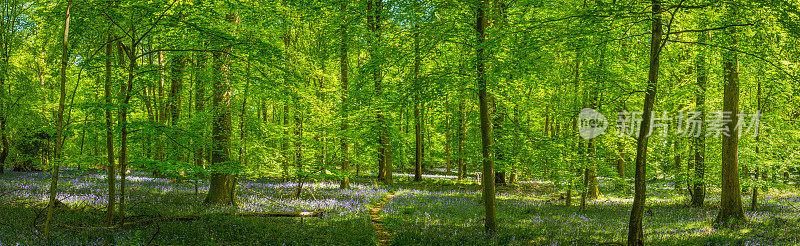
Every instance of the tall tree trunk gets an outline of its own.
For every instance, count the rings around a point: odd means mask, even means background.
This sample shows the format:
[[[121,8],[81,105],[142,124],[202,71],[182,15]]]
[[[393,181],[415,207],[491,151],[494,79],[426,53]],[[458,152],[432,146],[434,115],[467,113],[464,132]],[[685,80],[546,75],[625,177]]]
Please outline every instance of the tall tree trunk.
[[[237,169],[239,165],[231,165],[231,141],[232,129],[231,106],[231,93],[230,70],[228,66],[228,55],[221,52],[214,52],[214,62],[213,75],[214,79],[213,90],[213,102],[214,114],[212,126],[212,152],[211,161],[213,166],[212,171],[209,191],[205,199],[204,203],[209,204],[236,204],[235,187],[236,180],[232,169]],[[237,12],[226,15],[226,21],[238,26],[239,18]]]
[[[172,58],[171,65],[171,82],[169,96],[169,104],[168,104],[170,116],[170,126],[177,127],[180,120],[181,110],[181,98],[180,94],[183,86],[183,71],[185,63],[185,57],[181,54],[177,54]],[[180,162],[182,159],[183,151],[178,143],[171,143],[170,154],[171,156],[170,161]]]
[[[376,20],[374,4],[374,0],[367,0],[366,5],[366,25],[373,37],[366,38],[367,47],[370,59],[371,68],[368,68],[373,70],[373,75],[375,74],[374,70],[377,70],[375,62],[377,64],[375,57],[377,54],[375,47],[378,43],[375,39],[377,36]],[[381,123],[379,117],[380,114],[378,109],[379,105],[376,105],[376,126],[378,139],[377,140],[378,144],[377,149],[378,171],[377,178],[379,181],[383,180],[384,168],[383,148],[380,128],[381,130]],[[379,97],[376,96],[376,103],[374,104],[380,104]],[[374,84],[378,86],[379,82]],[[378,91],[376,86],[376,95]]]
[[[408,136],[409,132],[409,127],[410,123],[409,119],[410,111],[408,107],[403,107],[400,116],[400,131],[404,136]],[[403,141],[400,154],[401,158],[400,164],[398,172],[403,173],[405,172],[405,165],[408,164],[408,160],[407,156],[408,152],[408,147],[407,142]]]
[[[151,94],[155,94],[152,89],[150,85],[144,85],[143,92],[144,103],[147,114],[147,118],[149,123],[155,125],[156,117],[153,109],[153,102],[158,101],[154,95],[151,103]],[[143,148],[145,149],[145,156],[149,159],[153,158],[153,146],[154,146],[152,142],[155,142],[159,139],[153,134],[148,134],[147,139],[144,144]],[[149,65],[153,66],[154,64],[152,59],[149,59]]]
[[[230,139],[232,130],[231,107],[231,86],[230,82],[225,75],[225,59],[221,52],[215,52],[212,71],[214,80],[212,89],[213,91],[213,102],[214,113],[212,125],[212,141],[211,162],[212,168],[210,188],[204,203],[211,203],[230,204],[235,203],[235,197],[231,196],[234,185],[234,181],[233,174],[228,169],[231,154],[230,147]]]
[[[751,210],[757,210],[758,206],[758,201],[759,185],[754,185],[752,188],[751,207],[750,205]],[[757,101],[757,115],[758,113],[760,118],[762,108],[761,95],[762,89],[761,80],[758,80],[756,97]],[[755,155],[757,159],[760,154],[760,149],[759,144],[760,140],[760,136],[756,134],[755,141]],[[755,178],[756,182],[760,177],[760,173],[761,175],[760,169],[757,164],[755,167]]]
[[[245,85],[241,109],[239,131],[240,129],[240,148],[238,154],[238,165],[246,167],[248,163],[246,156],[248,150],[247,147],[248,142],[247,142],[246,119],[247,106],[249,93],[250,89],[250,63],[247,63],[245,67]],[[232,187],[230,193],[231,191],[231,197],[235,197],[235,193],[236,185],[238,182],[238,172],[234,174]]]
[[[704,122],[698,130],[702,133],[693,138],[694,160],[694,170],[693,185],[691,194],[691,203],[692,207],[702,207],[704,203],[706,190],[705,185],[705,133],[704,129],[705,124]],[[699,53],[696,61],[697,73],[696,84],[697,82],[696,101],[696,111],[700,112],[700,119],[705,121],[706,113],[705,96],[708,77],[708,69],[706,59],[707,54],[704,48],[699,48]],[[709,36],[708,32],[701,32],[698,37],[698,42],[705,43]],[[699,29],[706,28],[707,19],[705,15],[701,13],[701,17]]]
[[[7,126],[7,121],[6,114],[10,111],[10,107],[6,109],[6,89],[5,82],[8,76],[9,66],[10,52],[9,48],[10,44],[4,40],[0,40],[0,108],[3,112],[0,112],[0,173],[4,172],[5,165],[9,152],[9,144],[6,131]],[[6,28],[0,31],[3,32],[3,36],[6,36],[8,32]]]
[[[348,120],[348,98],[349,94],[348,89],[349,84],[348,83],[348,43],[349,39],[347,31],[347,21],[346,17],[348,16],[347,9],[348,1],[342,0],[340,3],[340,10],[342,21],[340,28],[341,33],[340,54],[340,71],[341,93],[341,115],[342,119],[341,126],[341,166],[344,177],[341,179],[340,188],[345,189],[350,189],[350,165],[349,160],[347,135],[349,118]]]
[[[206,65],[208,61],[207,55],[201,52],[200,57],[197,61],[197,68],[198,74],[195,80],[194,94],[195,106],[194,115],[198,116],[200,120],[206,119],[202,114],[205,112],[206,82],[209,76],[206,70]],[[206,136],[205,138],[206,128],[206,124],[202,121],[201,127],[197,132],[197,138],[200,139],[194,150],[194,168],[199,171],[204,169],[206,157],[205,144]],[[199,179],[203,176],[201,172],[195,174],[197,179]]]
[[[466,165],[464,155],[464,147],[466,136],[466,129],[465,110],[466,98],[464,95],[460,95],[458,115],[458,125],[457,150],[458,176],[458,180],[463,180],[467,175]],[[464,93],[462,90],[458,93]]]
[[[414,117],[415,139],[415,170],[414,181],[417,182],[422,181],[422,168],[423,156],[422,154],[423,148],[422,144],[423,140],[421,125],[420,106],[420,96],[422,88],[419,78],[419,71],[421,64],[421,57],[419,47],[420,40],[418,27],[415,24],[414,43],[414,83]]]
[[[319,145],[319,149],[317,152],[316,161],[317,165],[316,167],[317,171],[321,171],[325,170],[327,159],[327,126],[323,123],[327,120],[323,117],[318,120],[324,124],[319,124],[315,138],[317,147]],[[327,108],[326,83],[326,76],[317,76],[315,83],[316,90],[315,95],[320,108]],[[314,31],[314,27],[309,23],[309,31],[315,38],[316,45],[322,48],[325,44],[326,40],[321,31]],[[323,50],[319,49],[314,55],[320,67],[320,71],[322,74],[326,74],[326,58]]]
[[[596,165],[597,153],[594,139],[590,139],[587,143],[587,149],[589,157],[587,161],[589,166],[586,170],[587,187],[588,199],[598,199],[599,194]]]
[[[619,140],[618,141],[618,155],[616,169],[618,177],[623,181],[624,181],[625,177],[625,168],[626,154],[624,151],[624,144],[621,139]]]
[[[0,173],[4,172],[5,165],[9,152],[9,142],[7,136],[6,130],[7,126],[7,119],[5,114],[10,111],[10,108],[6,108],[6,88],[5,83],[7,76],[9,63],[9,59],[6,54],[5,55],[7,47],[0,47],[4,50],[0,51],[3,53],[0,59],[0,109],[2,109],[2,112],[0,112]],[[1,45],[5,46],[8,44],[3,44]]]
[[[376,84],[377,97],[380,103],[377,109],[380,142],[383,156],[383,163],[384,170],[383,179],[385,184],[389,185],[393,184],[392,174],[392,150],[390,144],[388,133],[388,125],[390,125],[384,115],[384,100],[382,80],[383,80],[381,67],[385,57],[379,57],[378,63],[374,64],[376,68],[373,72],[373,78]],[[382,48],[380,48],[382,43],[382,18],[384,9],[383,8],[383,0],[376,0],[375,5],[375,30],[376,42],[378,54],[382,54]]]
[[[290,165],[289,158],[289,148],[290,136],[289,131],[290,127],[289,122],[289,108],[290,100],[284,100],[283,105],[282,115],[283,137],[281,143],[281,151],[280,151],[282,159],[281,165],[282,173],[282,180],[286,181],[290,179],[288,170]],[[289,27],[288,24],[285,28],[283,37],[284,47],[284,59],[285,61],[283,67],[286,71],[290,71],[292,68],[292,58],[290,54],[290,50],[292,46]],[[284,72],[283,83],[285,88],[290,88],[289,84],[290,76],[288,72]]]
[[[476,11],[476,63],[479,105],[480,116],[483,165],[482,186],[482,198],[485,209],[485,228],[488,233],[494,235],[497,230],[495,211],[495,192],[494,161],[491,152],[493,151],[492,136],[492,128],[489,116],[485,65],[486,57],[486,49],[485,51],[486,37],[485,30],[487,23],[485,11],[490,9],[489,0],[481,0]]]
[[[466,114],[466,105],[468,96],[464,83],[459,88],[458,118],[457,147],[457,151],[458,175],[458,179],[462,180],[467,177],[468,170],[467,170],[464,150],[465,144],[467,127]],[[466,67],[469,67],[468,60],[469,53],[467,49],[464,49],[461,56],[464,63],[459,68],[459,74],[464,74]]]
[[[63,138],[65,102],[66,98],[66,86],[67,78],[66,72],[69,62],[69,49],[68,44],[71,13],[72,4],[72,0],[68,0],[65,15],[64,27],[62,45],[62,50],[60,76],[59,90],[60,94],[56,126],[56,139],[54,155],[55,159],[55,163],[52,170],[51,180],[49,190],[49,200],[44,230],[44,235],[49,241],[53,214],[57,206],[57,199],[59,171],[59,159],[61,158],[64,138]]]
[[[158,87],[156,103],[156,120],[159,126],[166,126],[169,113],[169,103],[166,99],[165,87],[165,80],[167,76],[165,74],[166,69],[163,51],[157,51],[157,66],[160,68],[158,74]],[[156,147],[155,160],[159,162],[165,162],[165,144],[166,134],[162,129],[156,132],[156,139],[155,143]],[[153,176],[160,177],[158,176],[163,176],[163,170],[153,170]]]
[[[450,142],[451,142],[450,111],[449,97],[446,98],[445,107],[445,113],[446,117],[445,122],[445,156],[446,172],[448,175],[451,171],[451,157]]]
[[[490,94],[490,102],[493,106],[491,107],[494,108],[493,112],[494,116],[492,120],[493,128],[493,137],[497,138],[501,138],[505,135],[503,126],[503,122],[505,117],[504,107],[502,103],[499,103],[497,99],[494,95]],[[502,165],[505,161],[505,151],[503,148],[504,146],[497,145],[493,145],[493,154],[495,158],[495,163],[500,162]],[[506,174],[504,170],[498,170],[495,167],[495,175],[494,173],[495,180],[495,184],[504,185],[506,184]]]
[[[674,186],[673,188],[677,191],[682,194],[683,173],[682,175],[683,170],[681,166],[680,143],[680,139],[676,139],[674,143],[674,157],[673,155],[674,161],[675,175]]]
[[[643,108],[643,114],[641,124],[637,138],[637,153],[635,161],[635,180],[634,189],[635,193],[628,228],[627,246],[644,246],[642,222],[646,195],[646,183],[645,185],[647,156],[648,134],[650,129],[653,106],[655,102],[657,87],[659,68],[659,58],[661,50],[663,30],[662,31],[661,10],[662,12],[660,0],[652,0],[652,25],[648,79],[647,88]]]
[[[521,142],[519,138],[519,132],[515,132],[513,135],[513,150],[514,155],[513,160],[510,164],[511,172],[508,179],[508,184],[515,184],[517,181],[517,166],[513,163],[522,163],[521,156]],[[512,125],[516,126],[520,126],[519,122],[520,114],[519,107],[515,105],[513,108],[514,116],[512,120]]]
[[[128,58],[128,73],[127,82],[121,86],[119,95],[121,104],[118,112],[118,124],[120,135],[120,150],[118,160],[120,179],[120,192],[118,211],[120,216],[125,216],[126,181],[127,169],[127,153],[128,149],[127,140],[127,136],[128,132],[127,127],[127,118],[129,102],[133,92],[133,83],[136,73],[137,60],[136,51],[137,42],[133,37],[130,45],[126,50]],[[135,30],[133,26],[131,26],[130,34],[133,36]]]
[[[104,89],[105,111],[106,150],[108,194],[107,202],[106,221],[109,225],[113,223],[116,198],[116,172],[114,162],[114,145],[112,115],[111,111],[112,99],[111,91],[112,83],[112,71],[113,49],[113,42],[114,38],[111,33],[110,27],[107,40],[105,58],[105,78]]]
[[[588,190],[588,180],[587,175],[588,169],[584,167],[578,170],[579,175],[581,179],[580,200],[580,207],[582,211],[586,206],[586,194]],[[584,139],[580,138],[576,141],[578,141],[578,151],[579,161],[582,163],[586,163],[589,158],[587,157],[588,153],[587,149],[584,145]]]
[[[720,210],[715,220],[718,222],[726,222],[731,219],[742,220],[746,220],[741,199],[741,192],[739,176],[738,159],[738,146],[739,134],[735,127],[739,121],[735,114],[739,112],[739,73],[737,53],[726,50],[723,54],[724,87],[723,104],[723,112],[728,112],[732,114],[731,118],[731,122],[723,127],[728,128],[727,134],[722,134],[721,175],[722,179],[721,188],[721,193]],[[735,27],[730,27],[727,39],[728,47],[735,49],[737,46],[737,32]],[[737,14],[734,6],[728,6],[728,17],[733,24]]]
[[[296,173],[297,190],[296,197],[299,198],[302,190],[304,176],[302,176],[303,170],[303,154],[302,150],[303,144],[303,122],[301,102],[299,97],[295,97],[295,103],[294,101],[295,108],[294,112],[295,130],[295,164],[297,175]]]
[[[372,65],[372,78],[374,85],[376,96],[376,118],[378,141],[378,154],[379,168],[378,179],[386,183],[386,176],[392,174],[386,171],[386,161],[392,153],[387,150],[389,146],[385,118],[384,120],[383,90],[381,70],[381,62],[383,58],[379,57],[381,53],[380,48],[382,40],[382,31],[381,18],[383,10],[383,0],[368,0],[367,6],[368,16],[368,24],[374,37],[369,43],[370,51],[370,57]]]

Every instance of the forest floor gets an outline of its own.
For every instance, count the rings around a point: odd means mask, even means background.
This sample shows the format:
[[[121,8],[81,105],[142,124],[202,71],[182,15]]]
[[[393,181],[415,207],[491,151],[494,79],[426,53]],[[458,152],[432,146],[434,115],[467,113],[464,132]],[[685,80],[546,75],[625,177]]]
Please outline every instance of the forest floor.
[[[488,238],[483,229],[483,211],[479,188],[474,180],[457,181],[453,175],[434,172],[418,183],[410,181],[410,175],[397,175],[395,187],[375,186],[374,179],[358,178],[350,190],[340,190],[337,182],[314,182],[307,184],[301,197],[293,197],[297,184],[273,178],[243,180],[237,188],[238,206],[207,206],[202,204],[207,184],[201,183],[197,195],[193,183],[172,182],[168,179],[154,178],[143,172],[132,172],[128,179],[129,187],[123,226],[105,227],[102,222],[105,199],[105,176],[97,171],[69,170],[61,173],[59,199],[70,207],[58,211],[55,216],[51,243],[58,245],[377,245],[385,244],[396,245],[615,245],[624,242],[632,195],[629,191],[617,191],[610,180],[600,179],[600,198],[588,202],[585,208],[563,206],[563,200],[558,200],[559,188],[549,182],[526,181],[519,184],[498,187],[497,206],[499,230],[495,236]],[[719,228],[712,223],[718,209],[718,190],[710,189],[704,208],[687,207],[688,196],[677,192],[665,181],[648,182],[648,200],[644,223],[645,239],[648,244],[671,245],[800,245],[800,195],[795,188],[772,190],[761,197],[761,205],[756,211],[746,210],[749,221],[732,228]],[[0,176],[0,245],[46,245],[39,232],[43,225],[49,174],[40,172],[21,173],[8,171]],[[306,211],[325,211],[325,215],[317,218],[275,218],[233,216],[229,214],[252,212],[301,212]],[[573,204],[580,204],[577,193]],[[749,196],[742,201],[749,204]]]

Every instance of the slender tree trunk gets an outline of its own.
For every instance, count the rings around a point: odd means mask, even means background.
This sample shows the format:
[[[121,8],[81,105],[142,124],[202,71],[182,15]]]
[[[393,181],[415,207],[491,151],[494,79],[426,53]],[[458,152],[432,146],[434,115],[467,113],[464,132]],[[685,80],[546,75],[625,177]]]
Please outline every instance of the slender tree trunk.
[[[545,136],[550,137],[550,139],[553,139],[552,134],[553,136],[553,130],[552,123],[553,119],[551,117],[552,105],[548,103],[545,110],[545,121],[544,132]],[[548,178],[550,169],[552,165],[553,159],[547,158],[542,168],[543,172],[542,178]],[[551,103],[553,99],[554,99],[552,95],[549,93],[547,93]],[[527,120],[530,121],[530,114]]]
[[[380,57],[381,52],[382,32],[382,24],[383,0],[374,0],[374,6],[368,5],[368,9],[373,9],[372,26],[372,31],[374,38],[371,48],[371,58],[373,67],[372,74],[372,78],[374,82],[377,103],[376,112],[376,121],[378,132],[378,145],[379,173],[378,179],[388,184],[387,176],[393,175],[387,169],[387,161],[390,157],[389,144],[387,129],[387,125],[384,114],[384,102],[382,78],[380,64],[383,60],[383,57]]]
[[[2,48],[0,55],[3,55],[0,58],[0,109],[4,109],[0,114],[0,173],[4,172],[5,165],[9,152],[9,142],[7,136],[6,130],[7,126],[7,120],[6,115],[10,110],[10,108],[6,108],[6,89],[5,82],[7,77],[9,64],[9,58],[7,54],[8,44],[2,43],[4,44],[0,44],[0,48]]]
[[[618,151],[619,157],[618,155],[616,169],[618,177],[624,181],[625,177],[625,165],[626,165],[625,161],[627,157],[625,152],[624,151],[624,144],[620,139],[618,142]]]
[[[325,169],[327,156],[327,135],[326,137],[327,127],[324,123],[327,120],[323,117],[318,120],[323,123],[318,126],[317,132],[315,137],[316,143],[319,147],[316,158],[317,168],[316,166],[317,171],[322,171]],[[326,76],[317,76],[315,85],[316,89],[315,95],[320,108],[327,108],[326,83]],[[319,64],[321,73],[326,75],[326,58],[323,50],[319,49],[315,54],[316,62]],[[309,24],[309,30],[316,40],[315,40],[318,47],[322,47],[327,44],[324,35],[319,31],[314,31],[313,26]]]
[[[81,132],[81,138],[80,142],[79,155],[81,155],[81,157],[84,153],[84,149],[86,134],[86,126],[83,126]],[[91,114],[90,113],[86,113],[84,117],[83,122],[88,122],[88,119]],[[95,96],[95,102],[97,99],[96,94]],[[98,79],[99,81],[99,76]]]
[[[341,95],[341,113],[342,117],[341,128],[341,167],[344,174],[340,184],[340,188],[345,189],[350,189],[350,165],[349,160],[347,135],[348,127],[348,98],[349,94],[348,89],[349,84],[348,83],[348,43],[349,39],[347,31],[347,21],[346,17],[348,16],[347,9],[348,1],[342,0],[340,3],[340,10],[342,21],[340,28],[341,30],[340,57],[340,69]]]
[[[464,147],[466,135],[466,130],[465,109],[466,99],[462,94],[459,104],[458,127],[458,132],[457,143],[458,147],[457,151],[458,175],[458,180],[463,180],[467,175],[466,165],[464,155]]]
[[[421,149],[420,153],[421,157],[421,164],[420,162],[421,169],[421,173],[429,169],[424,165],[426,164],[425,160],[425,156],[427,146],[429,139],[429,135],[426,126],[426,103],[420,103],[419,107],[420,111],[420,121]]]
[[[7,121],[6,114],[10,111],[10,107],[6,109],[6,89],[5,82],[8,76],[9,66],[9,44],[6,42],[0,42],[0,109],[4,110],[0,114],[0,173],[4,172],[5,165],[9,152],[9,144],[6,131],[7,126]],[[6,36],[7,30],[1,30]]]
[[[674,186],[673,188],[677,191],[682,194],[683,173],[682,175],[683,170],[681,166],[680,143],[680,139],[676,139],[674,143],[674,161],[675,175]]]
[[[393,165],[392,161],[393,161],[392,149],[392,145],[387,144],[385,150],[386,150],[385,161],[385,169],[384,184],[389,185],[393,185]]]
[[[446,100],[445,105],[445,112],[446,116],[445,123],[445,156],[446,172],[448,175],[451,171],[451,157],[450,142],[451,142],[450,111],[449,96]]]
[[[109,32],[106,45],[104,94],[105,106],[105,120],[107,168],[108,196],[107,210],[106,213],[106,221],[109,225],[113,223],[116,198],[116,172],[114,162],[114,145],[112,115],[111,111],[112,99],[111,91],[112,83],[112,71],[113,49],[113,40],[114,40],[109,27]]]
[[[423,149],[423,139],[421,126],[420,105],[420,96],[422,88],[419,79],[419,71],[421,64],[421,57],[419,47],[419,42],[420,40],[418,27],[415,24],[414,43],[414,82],[415,86],[414,90],[415,92],[414,99],[414,117],[415,139],[415,172],[414,181],[417,182],[422,181],[422,167],[423,157],[422,153]]]
[[[749,207],[754,211],[758,209],[758,201],[759,185],[754,185],[752,188],[751,206]],[[762,109],[761,95],[762,89],[761,81],[758,79],[756,98],[757,96],[757,113],[760,114]],[[760,153],[760,149],[759,144],[760,140],[760,136],[756,134],[755,143],[755,154],[758,159]],[[755,180],[757,181],[760,177],[761,173],[760,170],[759,165],[755,165]]]
[[[409,125],[410,111],[408,107],[403,107],[400,117],[401,127],[400,132],[402,132],[404,136],[408,136],[409,132]],[[406,169],[406,165],[409,161],[407,157],[408,153],[408,147],[407,142],[403,141],[401,152],[402,160],[401,160],[398,172],[404,173]]]
[[[648,79],[647,88],[645,96],[641,125],[637,139],[637,153],[635,163],[635,168],[634,201],[632,207],[628,229],[627,246],[643,246],[644,242],[642,225],[644,208],[646,196],[646,183],[645,185],[647,155],[648,135],[653,107],[657,90],[657,86],[659,69],[659,58],[661,50],[663,30],[662,31],[661,10],[662,12],[660,0],[652,0],[652,25]]]
[[[576,161],[569,161],[568,177],[567,192],[566,197],[565,206],[569,207],[572,206],[573,191],[574,185],[575,172],[578,172],[574,166]],[[577,50],[575,54],[573,70],[573,80],[576,85],[578,85],[580,78],[580,70],[579,70],[581,62],[582,54],[581,50]],[[582,140],[578,137],[574,138],[575,140],[575,145],[572,146],[577,154],[577,158],[574,158],[579,161],[583,156]],[[572,125],[572,132],[578,132],[578,118],[573,116]],[[580,92],[576,87],[575,103],[573,104],[577,105],[580,98]],[[566,122],[565,123],[565,128],[569,128]]]
[[[481,0],[476,11],[476,62],[477,78],[480,116],[483,165],[482,186],[482,198],[485,209],[485,228],[488,233],[493,235],[497,232],[497,227],[495,213],[495,190],[494,161],[491,152],[493,151],[491,122],[489,116],[485,65],[486,57],[486,51],[484,46],[486,42],[486,38],[485,29],[487,24],[487,20],[484,12],[490,8],[488,0]]]
[[[153,106],[151,100],[150,101],[151,94],[154,94],[152,89],[150,85],[145,85],[143,89],[145,109],[146,109],[148,122],[155,125],[156,121],[156,117],[153,111]],[[148,159],[152,159],[154,151],[153,150],[153,142],[159,140],[152,134],[148,134],[147,139],[144,144],[143,148],[145,149],[145,154]],[[152,59],[148,59],[151,66],[154,65]],[[157,101],[155,96],[153,96],[153,102]]]
[[[171,65],[171,82],[169,96],[169,104],[168,104],[170,116],[170,126],[177,127],[180,120],[181,110],[181,98],[180,94],[183,86],[183,72],[185,64],[185,57],[181,54],[177,54],[172,58]],[[182,161],[183,151],[178,143],[173,143],[170,153],[171,156],[170,161],[174,161],[178,162]]]
[[[194,161],[195,167],[198,172],[196,174],[196,189],[197,187],[197,180],[204,176],[200,171],[204,169],[206,157],[205,144],[206,139],[205,135],[206,131],[206,124],[201,120],[205,119],[203,114],[205,111],[206,83],[207,85],[208,72],[206,71],[207,55],[203,53],[197,61],[197,67],[198,75],[195,80],[195,87],[194,89],[195,93],[194,98],[195,108],[194,113],[201,121],[201,127],[197,132],[197,138],[200,139],[196,145],[194,151]]]
[[[128,75],[127,82],[123,84],[120,89],[120,101],[121,103],[118,115],[118,124],[120,135],[120,150],[118,159],[120,178],[120,192],[118,212],[121,217],[125,215],[126,182],[127,166],[127,153],[128,149],[127,142],[127,116],[129,103],[133,89],[133,85],[136,69],[136,50],[134,45],[133,47],[134,40],[132,40],[132,44],[128,51],[128,57],[129,61],[128,68]]]
[[[304,172],[303,167],[303,154],[302,150],[303,144],[303,122],[300,99],[299,97],[295,97],[295,110],[294,114],[295,128],[295,162],[297,181],[297,190],[296,197],[299,198],[302,190],[304,176],[300,175]]]
[[[700,128],[701,134],[693,138],[694,158],[694,174],[691,201],[692,207],[702,207],[704,204],[706,190],[705,185],[705,132],[704,121]],[[706,53],[704,48],[700,48],[696,63],[697,73],[696,83],[698,88],[696,94],[696,110],[701,114],[700,119],[704,120],[706,116],[706,109],[705,100],[706,86],[708,78],[708,69],[706,59]],[[701,32],[698,38],[698,42],[705,42],[708,38],[708,32]],[[701,13],[701,17],[699,29],[706,28],[707,18]]]
[[[290,161],[289,144],[291,140],[290,134],[289,115],[289,108],[290,100],[284,100],[283,105],[282,116],[283,136],[281,144],[281,151],[282,160],[281,164],[282,172],[282,180],[286,181],[290,179],[289,174]],[[293,62],[290,52],[291,48],[292,48],[290,27],[288,25],[283,28],[285,28],[283,37],[284,47],[284,59],[285,61],[283,67],[286,71],[290,71],[294,67],[290,64]],[[285,88],[290,88],[289,84],[290,76],[288,72],[284,72],[283,83]]]
[[[521,156],[521,151],[520,151],[522,147],[521,142],[519,139],[519,132],[515,132],[513,135],[513,147],[514,161],[510,162],[510,166],[511,170],[508,180],[508,184],[515,184],[517,181],[517,166],[513,163],[522,163]],[[514,126],[520,126],[519,122],[520,116],[519,108],[515,105],[513,109],[514,115],[512,121]]]
[[[584,167],[578,170],[578,174],[581,179],[580,194],[580,208],[581,210],[585,209],[586,205],[586,194],[588,190],[588,180],[587,175],[588,169]],[[588,159],[587,157],[588,153],[587,149],[584,145],[584,139],[578,137],[578,154],[580,162],[585,164]]]
[[[503,123],[505,116],[505,109],[502,105],[502,103],[498,103],[496,97],[490,94],[490,102],[493,106],[494,110],[494,116],[492,120],[493,128],[493,136],[496,138],[501,138],[505,135],[504,131]],[[505,156],[506,152],[503,148],[504,146],[497,145],[493,145],[493,154],[495,158],[495,163],[500,162],[501,164],[505,162],[507,157]],[[495,184],[504,185],[506,184],[506,172],[503,170],[498,170],[495,166],[495,175],[494,173],[495,180]]]
[[[247,142],[246,119],[247,106],[250,87],[250,63],[247,63],[245,68],[246,72],[245,81],[246,79],[241,109],[239,131],[240,129],[240,146],[238,160],[238,165],[246,167],[248,164],[246,156],[248,149]],[[238,183],[238,172],[234,174],[232,187],[230,193],[231,191],[231,197],[235,197],[236,184]]]
[[[720,210],[715,221],[725,223],[731,219],[742,220],[746,220],[741,199],[741,192],[739,176],[738,159],[738,146],[739,134],[735,127],[739,121],[735,114],[739,113],[739,73],[737,53],[726,50],[723,54],[724,87],[723,104],[723,112],[728,112],[732,114],[731,118],[731,122],[724,126],[728,129],[727,134],[722,134],[721,175],[722,176]],[[734,26],[729,29],[728,43],[730,48],[737,48],[737,31]],[[736,12],[735,7],[727,5],[729,18],[736,19]]]
[[[169,113],[169,102],[165,101],[166,95],[164,92],[166,75],[165,76],[166,65],[165,67],[164,55],[162,51],[157,51],[157,65],[160,69],[158,73],[158,87],[156,103],[156,120],[159,126],[166,126]],[[162,127],[162,129],[156,132],[155,150],[155,160],[159,162],[165,162],[165,134]],[[163,176],[163,170],[153,170],[152,175],[158,177]]]
[[[72,0],[68,0],[65,15],[64,27],[62,45],[62,50],[60,76],[59,90],[60,94],[56,126],[56,139],[54,155],[55,159],[55,163],[52,169],[51,181],[49,191],[49,200],[44,230],[44,234],[45,238],[50,239],[50,231],[54,212],[57,206],[57,199],[59,171],[59,164],[62,152],[64,138],[63,138],[65,102],[66,96],[66,87],[67,77],[66,73],[69,62],[69,49],[68,44],[71,13],[72,4]]]
[[[588,198],[593,200],[598,198],[599,194],[597,175],[596,166],[597,153],[594,139],[590,139],[592,140],[588,140],[587,147],[588,155],[589,157],[587,161],[589,166],[586,170],[587,186]]]

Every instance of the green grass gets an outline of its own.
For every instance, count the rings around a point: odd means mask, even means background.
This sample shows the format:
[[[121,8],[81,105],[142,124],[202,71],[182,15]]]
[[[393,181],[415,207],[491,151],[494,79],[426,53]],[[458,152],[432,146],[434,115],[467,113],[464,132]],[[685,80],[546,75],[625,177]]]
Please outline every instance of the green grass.
[[[104,179],[66,172],[62,184],[66,188],[59,197],[72,208],[55,214],[52,244],[61,245],[366,245],[378,244],[368,211],[393,191],[396,197],[382,207],[381,218],[391,232],[393,245],[581,245],[616,244],[625,242],[632,195],[630,191],[616,191],[611,183],[601,183],[600,198],[588,202],[587,208],[563,206],[563,200],[556,200],[561,189],[549,183],[529,183],[498,187],[497,202],[498,232],[491,236],[484,232],[483,211],[478,184],[473,180],[426,179],[415,183],[406,177],[396,179],[393,187],[375,186],[370,178],[358,178],[351,192],[342,192],[335,183],[314,183],[299,200],[291,198],[294,187],[271,178],[243,182],[238,192],[240,200],[239,207],[202,205],[206,188],[195,196],[193,184],[173,183],[163,179],[152,179],[143,174],[130,184],[126,221],[130,222],[161,217],[195,215],[199,218],[184,221],[168,220],[108,228],[103,227],[104,202],[90,199],[102,199],[104,192]],[[718,209],[719,190],[710,188],[705,208],[687,207],[688,196],[678,193],[664,181],[648,182],[648,197],[644,225],[645,240],[650,245],[800,245],[800,194],[785,187],[765,193],[761,198],[761,205],[757,211],[746,211],[750,221],[727,228],[712,223]],[[1,174],[0,219],[0,244],[42,245],[47,243],[41,238],[47,174]],[[273,218],[241,217],[222,214],[237,211],[309,211],[318,209],[329,211],[330,215],[319,218]],[[573,205],[580,205],[579,192],[575,192]],[[749,204],[749,196],[745,196],[742,203]]]

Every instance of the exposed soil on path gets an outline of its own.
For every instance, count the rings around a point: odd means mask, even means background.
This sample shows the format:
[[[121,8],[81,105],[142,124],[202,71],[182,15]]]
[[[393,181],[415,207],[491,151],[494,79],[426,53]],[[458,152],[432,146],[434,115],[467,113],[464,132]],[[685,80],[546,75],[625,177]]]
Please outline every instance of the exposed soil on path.
[[[379,214],[385,204],[391,201],[394,196],[395,195],[390,193],[378,204],[370,210],[371,221],[374,227],[375,227],[376,235],[379,241],[379,245],[386,246],[391,244],[391,239],[390,232],[385,227],[379,216]]]

